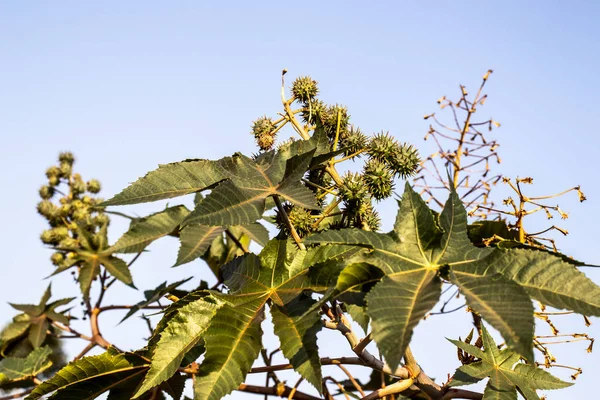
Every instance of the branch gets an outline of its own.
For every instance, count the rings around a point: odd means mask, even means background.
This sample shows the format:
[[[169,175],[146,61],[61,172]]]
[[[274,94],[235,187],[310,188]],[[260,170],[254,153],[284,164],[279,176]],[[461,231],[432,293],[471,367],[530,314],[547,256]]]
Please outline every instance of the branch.
[[[267,387],[257,386],[251,385],[241,384],[237,390],[240,391],[250,393],[266,395],[277,396],[283,398],[288,398],[294,389],[288,386],[279,386]],[[306,394],[302,392],[298,392],[297,390],[293,394],[292,399],[303,400],[321,400],[321,398]]]
[[[26,390],[25,391],[6,396],[0,397],[0,400],[9,400],[22,398],[26,396],[31,393],[34,389],[35,388],[31,388]]]

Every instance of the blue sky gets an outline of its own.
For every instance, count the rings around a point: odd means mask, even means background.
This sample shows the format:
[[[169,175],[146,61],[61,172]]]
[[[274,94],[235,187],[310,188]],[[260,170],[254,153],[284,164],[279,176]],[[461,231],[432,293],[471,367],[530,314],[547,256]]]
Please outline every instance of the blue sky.
[[[249,153],[255,150],[249,130],[252,119],[279,111],[280,70],[287,67],[289,79],[308,74],[319,81],[324,101],[348,105],[354,123],[367,132],[387,130],[427,154],[435,150],[422,139],[428,128],[422,116],[436,110],[435,100],[444,94],[456,96],[459,82],[474,90],[487,68],[495,71],[486,89],[490,97],[481,113],[503,123],[493,136],[500,142],[502,162],[497,171],[509,176],[534,176],[533,194],[549,194],[580,183],[589,200],[579,205],[574,196],[559,200],[572,217],[562,224],[571,234],[558,242],[563,251],[591,263],[600,264],[596,240],[600,194],[596,162],[598,147],[597,110],[600,25],[600,5],[595,1],[467,2],[259,2],[62,1],[14,2],[4,1],[0,3],[0,150],[2,155],[0,208],[4,211],[4,229],[0,230],[1,269],[0,321],[8,321],[14,312],[5,302],[35,302],[48,282],[41,279],[52,272],[49,255],[37,238],[45,223],[36,213],[37,190],[60,150],[72,150],[78,158],[76,168],[86,178],[96,177],[104,183],[103,195],[108,197],[159,164],[190,158],[218,158],[236,151]],[[459,329],[449,316],[427,320],[417,328],[414,352],[424,369],[443,381],[456,365],[453,348],[442,337],[465,336],[467,325]],[[176,242],[164,239],[134,267],[134,279],[141,290],[194,274],[208,274],[199,262],[170,270],[176,255]],[[575,344],[556,351],[564,363],[585,368],[573,389],[549,394],[551,399],[579,398],[595,389],[594,377],[600,373],[598,355],[584,353],[585,346]],[[136,321],[112,329],[119,315],[104,317],[108,338],[133,348],[142,344],[135,334]],[[54,292],[63,297],[77,293],[69,275],[54,279]],[[114,303],[138,300],[142,294],[121,286],[108,299]],[[585,330],[577,317],[555,321],[567,332]],[[127,208],[141,215],[160,208],[157,204]],[[382,210],[388,228],[396,212],[388,203]],[[111,236],[114,241],[127,225],[115,220]],[[600,338],[599,320],[586,331]],[[341,345],[327,350],[336,355],[349,354]],[[83,343],[69,345],[70,354],[78,353]],[[587,268],[589,275],[600,284],[600,273]]]

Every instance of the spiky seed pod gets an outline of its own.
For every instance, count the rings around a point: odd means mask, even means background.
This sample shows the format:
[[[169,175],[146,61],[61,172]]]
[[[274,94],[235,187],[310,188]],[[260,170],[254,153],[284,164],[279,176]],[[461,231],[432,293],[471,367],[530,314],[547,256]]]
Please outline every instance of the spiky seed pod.
[[[303,77],[299,77],[293,82],[291,90],[294,97],[299,101],[303,103],[307,103],[315,97],[316,97],[319,91],[318,88],[318,83],[309,76],[305,76]]]
[[[275,137],[269,134],[264,134],[256,138],[256,142],[259,148],[264,151],[268,151],[271,150],[275,142]]]
[[[99,181],[95,179],[92,179],[87,182],[86,186],[89,193],[95,194],[99,193],[101,189],[101,185]]]
[[[315,124],[317,120],[321,120],[323,116],[327,109],[325,103],[320,100],[316,99],[304,105],[302,109],[301,114],[302,121],[306,124],[306,123]]]
[[[339,189],[339,193],[342,199],[347,202],[359,202],[363,201],[368,197],[368,193],[367,188],[364,181],[359,173],[347,172],[343,177],[343,181],[342,185]]]
[[[264,116],[259,118],[253,122],[252,133],[256,139],[257,138],[265,134],[271,134],[276,127],[272,119],[266,116]]]
[[[292,224],[301,238],[309,234],[313,231],[312,227],[313,221],[314,223],[313,217],[309,210],[298,206],[294,206],[288,216]]]
[[[60,163],[66,163],[71,165],[73,164],[75,160],[74,155],[70,152],[61,152],[58,159]]]
[[[393,157],[398,148],[398,145],[394,138],[390,136],[388,132],[380,132],[373,136],[369,142],[367,152],[371,158],[373,158],[383,162],[389,162]]]
[[[417,150],[407,143],[398,146],[397,150],[394,153],[394,155],[389,164],[393,172],[403,178],[410,176],[416,173],[421,161]]]
[[[387,198],[392,195],[393,187],[393,174],[385,164],[376,159],[371,159],[364,165],[363,179],[367,187],[373,198],[380,200]]]
[[[313,169],[309,170],[305,177],[307,181],[324,188],[327,188],[332,185],[333,182],[329,174],[328,174],[322,169]],[[326,191],[310,184],[305,184],[315,195],[317,199],[317,203],[319,206],[323,206],[325,202],[326,198]]]
[[[50,201],[48,200],[43,200],[37,204],[37,210],[39,214],[46,218],[52,218],[56,215],[57,211],[57,207]]]
[[[270,150],[275,142],[275,138],[276,134],[274,132],[276,126],[271,118],[265,116],[259,118],[253,122],[252,132],[257,142],[257,144],[261,150],[266,151]]]
[[[343,139],[341,143],[341,147],[345,148],[343,155],[348,156],[358,152],[366,148],[368,141],[367,137],[359,128],[355,128],[351,126],[347,137]]]
[[[54,193],[55,193],[55,189],[51,186],[43,185],[45,186],[40,187],[39,192],[40,197],[45,200],[48,200],[53,197]]]
[[[72,164],[64,162],[61,162],[60,165],[61,177],[64,178],[68,179],[71,176],[72,172]]]
[[[376,231],[380,229],[381,223],[381,219],[377,211],[372,206],[371,202],[363,202],[360,207],[358,213],[361,221],[368,226],[371,231]]]
[[[330,139],[334,140],[336,135],[338,124],[338,116],[339,118],[339,131],[338,136],[339,140],[344,140],[348,135],[348,129],[350,117],[348,113],[347,107],[338,104],[334,105],[328,106],[325,112],[321,114],[321,119],[325,132]]]
[[[60,266],[64,261],[65,260],[64,253],[60,252],[56,252],[52,254],[51,258],[50,258],[52,263],[56,266]]]
[[[93,199],[89,196],[86,195],[81,198],[82,202],[87,205],[91,205],[93,203]]]
[[[300,237],[303,237],[313,232],[312,224],[314,220],[312,215],[309,210],[287,203],[284,205],[284,209],[292,225]],[[283,216],[277,210],[276,215],[276,221],[279,228],[288,234],[290,234],[287,224],[286,224]]]

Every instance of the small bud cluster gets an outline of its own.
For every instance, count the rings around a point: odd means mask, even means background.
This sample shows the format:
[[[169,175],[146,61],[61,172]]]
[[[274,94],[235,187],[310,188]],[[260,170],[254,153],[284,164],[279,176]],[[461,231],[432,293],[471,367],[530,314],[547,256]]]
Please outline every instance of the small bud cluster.
[[[80,246],[78,239],[78,229],[84,229],[92,234],[92,240],[99,243],[103,239],[99,236],[107,234],[100,229],[106,227],[110,221],[106,214],[93,208],[103,200],[93,197],[101,191],[100,181],[93,179],[85,182],[79,173],[73,173],[73,166],[75,159],[72,153],[65,152],[59,154],[58,165],[49,167],[46,171],[47,183],[40,188],[39,193],[41,200],[37,205],[37,212],[48,221],[50,227],[41,233],[40,238],[43,243],[53,247],[56,251],[50,258],[53,264],[62,268],[67,268],[75,264],[74,253]],[[62,195],[56,203],[52,201],[56,195]]]

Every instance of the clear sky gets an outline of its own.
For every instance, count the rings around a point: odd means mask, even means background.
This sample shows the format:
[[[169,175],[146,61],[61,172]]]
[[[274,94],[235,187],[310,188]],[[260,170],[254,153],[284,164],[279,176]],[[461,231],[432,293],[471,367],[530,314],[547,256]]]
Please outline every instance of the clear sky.
[[[84,177],[101,179],[107,198],[159,164],[190,158],[218,158],[236,151],[255,152],[249,129],[252,119],[279,111],[280,70],[287,67],[290,79],[307,74],[319,81],[324,101],[348,105],[354,123],[367,132],[387,130],[427,154],[435,150],[423,138],[428,125],[422,116],[436,110],[435,100],[445,94],[455,96],[460,82],[475,90],[487,68],[495,71],[486,89],[490,97],[482,112],[503,124],[493,135],[501,142],[499,171],[511,177],[534,176],[533,194],[549,194],[580,183],[589,200],[579,205],[573,195],[559,202],[572,216],[562,224],[571,234],[558,242],[564,252],[591,263],[600,264],[597,241],[600,201],[597,161],[599,145],[597,100],[599,92],[600,3],[593,1],[418,2],[384,1],[275,2],[41,1],[0,1],[0,136],[3,227],[0,231],[0,321],[8,322],[14,312],[5,302],[36,302],[47,283],[43,278],[52,272],[49,255],[37,238],[45,223],[36,213],[37,189],[44,181],[44,172],[61,150],[72,150],[78,158],[76,168]],[[454,348],[443,337],[465,336],[468,325],[453,324],[454,315],[429,319],[417,327],[414,353],[426,372],[442,381],[457,365]],[[200,261],[170,270],[176,256],[177,241],[168,239],[154,244],[133,270],[136,285],[143,289],[192,275],[209,274]],[[588,398],[597,388],[600,354],[585,354],[585,344],[575,344],[556,349],[560,362],[585,368],[573,389],[548,393],[550,399]],[[134,349],[142,345],[135,328],[144,328],[135,319],[112,330],[120,315],[102,317],[108,339]],[[600,319],[586,331],[579,318],[556,319],[563,332],[584,332],[600,337]],[[52,281],[55,294],[62,297],[76,294],[77,288],[68,273]],[[121,285],[107,300],[113,304],[138,301],[143,295]],[[320,343],[328,355],[350,355],[342,340],[333,336],[339,344]],[[125,221],[114,221],[110,237],[115,240],[126,227]],[[157,204],[127,208],[141,215],[162,207]],[[396,211],[386,203],[382,210],[388,229]],[[587,274],[600,284],[600,270],[585,269]],[[76,355],[85,344],[73,342],[67,350]],[[236,394],[231,398],[240,399],[251,395]],[[568,379],[568,373],[556,370],[557,374]]]

